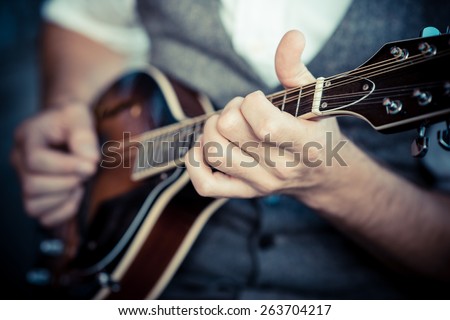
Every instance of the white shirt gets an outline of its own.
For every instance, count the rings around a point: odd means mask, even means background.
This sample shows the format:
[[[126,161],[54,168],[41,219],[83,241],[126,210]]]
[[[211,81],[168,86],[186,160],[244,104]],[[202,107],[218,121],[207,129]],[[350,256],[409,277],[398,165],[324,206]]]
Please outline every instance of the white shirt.
[[[220,15],[225,28],[231,38],[234,49],[249,63],[268,86],[274,86],[279,83],[275,74],[274,61],[275,50],[283,34],[292,29],[297,29],[303,32],[308,42],[303,55],[303,61],[307,63],[312,60],[329,38],[339,24],[351,4],[351,0],[317,0],[223,0]],[[135,9],[135,0],[52,0],[47,2],[43,9],[43,15],[47,20],[83,34],[95,40],[103,43],[113,49],[129,56],[131,61],[135,64],[149,61],[148,53],[151,43],[139,22]]]

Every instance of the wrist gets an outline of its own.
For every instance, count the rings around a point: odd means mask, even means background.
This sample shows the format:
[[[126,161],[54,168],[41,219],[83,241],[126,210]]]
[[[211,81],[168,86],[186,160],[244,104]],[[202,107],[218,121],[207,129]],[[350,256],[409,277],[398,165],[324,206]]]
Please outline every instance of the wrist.
[[[328,163],[325,162],[322,169],[320,181],[314,187],[307,190],[303,190],[297,194],[297,198],[315,210],[324,214],[334,216],[345,215],[354,210],[359,206],[359,202],[365,202],[364,195],[360,190],[367,190],[374,182],[375,173],[382,170],[380,166],[348,139],[345,144],[340,153],[340,162],[335,159]],[[355,197],[356,193],[364,196]]]

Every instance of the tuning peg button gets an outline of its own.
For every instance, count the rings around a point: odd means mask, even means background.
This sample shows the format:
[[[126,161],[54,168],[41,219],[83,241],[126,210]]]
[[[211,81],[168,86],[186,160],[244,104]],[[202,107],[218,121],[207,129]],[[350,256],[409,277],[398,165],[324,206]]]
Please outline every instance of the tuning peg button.
[[[48,269],[34,269],[29,271],[26,275],[27,282],[32,285],[38,286],[42,286],[49,285],[51,280],[51,275]]]
[[[435,46],[431,45],[426,42],[423,42],[419,44],[418,48],[421,53],[427,57],[436,55],[437,50]]]
[[[63,254],[64,250],[64,244],[62,240],[58,239],[47,239],[40,242],[40,251],[44,254],[48,256],[59,256]]]
[[[437,36],[441,34],[439,30],[440,29],[434,28],[436,27],[428,26],[430,27],[426,27],[421,30],[420,35],[422,37],[426,37]]]
[[[111,275],[105,272],[101,272],[97,275],[97,279],[100,285],[105,288],[109,288],[112,292],[116,292],[120,291],[121,288],[120,283],[112,279]]]
[[[392,100],[388,98],[384,98],[383,101],[383,105],[386,109],[387,114],[394,115],[399,113],[402,109],[402,102],[399,100]]]
[[[439,145],[445,150],[448,151],[450,151],[450,121],[448,121],[446,122],[447,126],[447,129],[443,130],[439,130],[437,133],[437,137]]]
[[[432,96],[430,92],[426,91],[422,91],[418,89],[415,89],[413,93],[413,96],[418,99],[418,104],[421,106],[425,106],[431,103],[432,99]]]
[[[426,135],[426,126],[422,125],[419,129],[419,136],[412,142],[411,147],[411,154],[413,157],[420,158],[424,157],[428,151],[429,145],[429,139]]]
[[[420,158],[424,157],[428,151],[429,139],[428,137],[419,137],[415,139],[411,145],[411,153],[413,157]]]

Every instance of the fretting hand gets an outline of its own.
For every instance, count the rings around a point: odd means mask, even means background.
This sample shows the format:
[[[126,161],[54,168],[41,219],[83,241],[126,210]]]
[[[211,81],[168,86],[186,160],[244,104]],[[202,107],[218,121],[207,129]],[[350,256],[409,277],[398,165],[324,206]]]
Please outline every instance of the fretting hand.
[[[216,197],[241,197],[246,198],[277,193],[286,193],[302,196],[304,190],[332,184],[329,173],[331,168],[326,166],[325,152],[327,143],[335,145],[343,139],[335,119],[326,119],[314,121],[297,118],[274,107],[261,92],[254,92],[244,98],[238,97],[229,102],[221,114],[213,116],[206,122],[199,146],[193,148],[186,158],[187,168],[195,188],[201,195]],[[287,89],[312,83],[315,79],[300,60],[304,45],[303,35],[297,31],[291,31],[284,36],[278,48],[276,56],[276,70],[280,81]],[[327,131],[332,139],[326,139]]]

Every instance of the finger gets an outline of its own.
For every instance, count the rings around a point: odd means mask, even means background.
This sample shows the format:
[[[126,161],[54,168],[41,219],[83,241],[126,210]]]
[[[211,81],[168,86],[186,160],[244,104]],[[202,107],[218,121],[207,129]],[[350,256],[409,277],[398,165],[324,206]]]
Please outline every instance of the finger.
[[[62,192],[54,194],[45,195],[33,197],[30,197],[25,200],[25,210],[31,217],[38,218],[44,214],[57,208],[62,206],[70,197],[74,190],[69,190],[71,191]]]
[[[292,149],[298,151],[298,147],[302,148],[299,144],[307,129],[308,121],[299,119],[285,112],[281,112],[269,102],[262,92],[258,91],[247,96],[244,101],[241,107],[241,111],[246,121],[250,126],[255,135],[260,141],[277,146],[289,144],[292,147],[286,149]]]
[[[217,122],[217,128],[218,132],[228,140],[238,145],[242,145],[245,141],[258,141],[257,137],[253,133],[250,126],[242,114],[240,108],[245,99],[241,97],[236,97],[228,103],[219,116]]]
[[[58,152],[57,147],[64,146],[69,147],[69,153],[72,153],[91,162],[97,162],[99,158],[98,142],[89,110],[84,106],[74,105],[43,113],[35,118],[26,121],[17,129],[15,134],[16,146],[15,148],[21,150],[24,158],[28,160],[35,156],[34,154],[37,149],[53,149]],[[83,172],[87,170],[80,169]]]
[[[83,195],[83,190],[80,188],[76,188],[73,192],[65,202],[63,205],[52,210],[46,214],[41,216],[40,220],[41,224],[47,227],[54,227],[66,221],[77,213],[79,205]]]
[[[71,175],[63,176],[53,176],[37,174],[24,176],[23,178],[22,185],[25,198],[26,197],[31,197],[53,193],[57,193],[61,192],[68,191],[75,188],[81,184],[83,180],[78,176]]]
[[[54,110],[42,113],[37,116],[26,121],[19,126],[15,133],[15,139],[16,143],[19,147],[24,146],[27,150],[31,148],[53,145],[61,145],[65,143],[65,139],[63,119],[61,110]]]
[[[211,117],[206,123],[201,141],[201,145],[203,152],[203,159],[207,164],[217,170],[235,175],[238,174],[239,166],[240,163],[255,162],[255,159],[243,153],[239,147],[229,141],[218,133],[217,128],[217,117]]]
[[[201,146],[203,149],[203,162],[225,174],[236,179],[249,186],[251,190],[256,190],[261,194],[265,194],[277,186],[277,177],[272,172],[272,168],[268,170],[266,154],[258,156],[264,152],[251,152],[250,146],[246,151],[231,143],[219,134],[215,129],[217,117],[214,117],[205,124],[205,129],[201,141]],[[265,147],[253,140],[255,149],[262,149]],[[270,152],[276,152],[275,148]]]
[[[96,170],[97,165],[95,161],[66,153],[65,153],[50,149],[40,148],[35,150],[24,159],[26,164],[25,170],[31,173],[36,173],[57,174],[61,175],[72,174],[78,175],[85,177],[92,175]]]
[[[301,60],[301,56],[305,47],[305,39],[302,33],[296,30],[292,30],[284,35],[276,51],[275,60],[276,73],[280,81],[285,87],[289,88],[306,85],[315,81],[315,79]]]
[[[257,137],[241,112],[241,106],[249,103],[253,109],[258,109],[258,103],[252,104],[250,100],[254,99],[251,94],[245,98],[235,98],[228,104],[218,118],[217,123],[218,132],[233,143],[237,145],[267,170],[277,167],[285,168],[297,163],[299,158],[299,154],[294,155],[291,151],[294,145],[288,141],[284,141],[278,144],[272,143],[270,135],[266,136],[262,140]],[[265,98],[262,102],[266,103]]]
[[[211,167],[205,162],[203,155],[203,151],[200,146],[196,146],[187,153],[185,160],[187,170],[194,187],[199,194],[203,196],[212,197],[239,198],[249,198],[257,196],[258,192],[247,183],[218,171],[213,171]]]
[[[68,144],[69,150],[78,156],[94,161],[98,161],[100,157],[98,142],[92,117],[89,110],[83,106],[73,106],[65,109],[65,119],[68,137]]]

